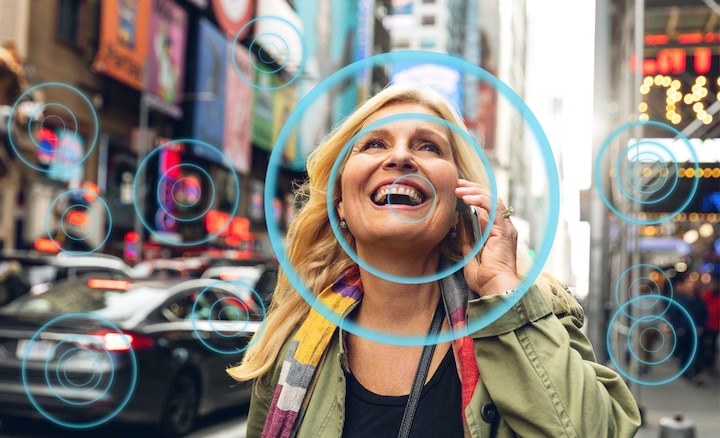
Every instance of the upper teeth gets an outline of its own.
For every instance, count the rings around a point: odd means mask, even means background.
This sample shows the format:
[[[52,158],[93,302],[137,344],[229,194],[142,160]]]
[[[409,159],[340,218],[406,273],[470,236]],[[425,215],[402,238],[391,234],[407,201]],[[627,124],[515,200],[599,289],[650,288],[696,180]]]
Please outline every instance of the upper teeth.
[[[377,203],[384,203],[386,200],[388,194],[392,194],[405,195],[411,198],[412,202],[416,205],[422,203],[422,196],[412,187],[395,184],[394,185],[388,186],[383,187],[377,191],[374,197],[374,201]]]

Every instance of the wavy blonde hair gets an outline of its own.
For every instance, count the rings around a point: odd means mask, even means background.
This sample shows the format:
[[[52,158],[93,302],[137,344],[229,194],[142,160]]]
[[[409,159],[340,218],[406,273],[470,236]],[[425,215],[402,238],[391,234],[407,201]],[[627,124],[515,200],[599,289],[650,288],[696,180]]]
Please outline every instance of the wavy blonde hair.
[[[304,203],[289,226],[287,241],[287,256],[297,274],[309,290],[317,295],[355,263],[342,249],[330,226],[327,205],[327,194],[331,170],[342,149],[362,128],[365,121],[379,109],[398,103],[412,103],[425,106],[440,118],[468,132],[463,121],[444,97],[432,90],[415,86],[390,85],[364,103],[345,120],[333,129],[307,159],[308,178],[297,190],[297,195]],[[240,382],[267,375],[288,337],[304,320],[312,308],[293,286],[280,268],[277,284],[267,315],[263,332],[254,336],[263,336],[249,347],[240,364],[227,369],[229,375]],[[448,128],[452,150],[459,177],[488,186],[488,180],[482,160],[457,130]],[[556,311],[571,311],[573,300],[569,294],[561,294],[563,287],[552,277],[543,272],[535,282]],[[445,239],[441,244],[441,253],[453,260],[462,259],[461,239]],[[465,214],[455,230],[468,241],[473,231]],[[518,273],[525,274],[533,263],[523,251],[518,251]],[[342,167],[337,175],[333,200],[335,209],[340,201],[339,182],[342,176]],[[354,248],[353,236],[346,230],[342,230],[347,242]]]

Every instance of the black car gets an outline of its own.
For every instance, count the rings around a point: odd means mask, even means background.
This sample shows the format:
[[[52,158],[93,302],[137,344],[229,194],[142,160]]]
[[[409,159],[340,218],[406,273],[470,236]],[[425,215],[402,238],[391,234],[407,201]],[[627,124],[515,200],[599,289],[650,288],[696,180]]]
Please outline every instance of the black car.
[[[123,261],[116,257],[104,254],[72,255],[65,253],[51,254],[34,251],[11,250],[0,252],[0,306],[5,304],[26,293],[39,294],[49,289],[53,282],[77,278],[90,275],[100,278],[119,279],[128,280],[135,277],[135,271]]]
[[[219,409],[247,402],[250,396],[251,384],[238,384],[226,374],[225,369],[239,361],[252,335],[260,329],[264,315],[263,301],[229,282],[201,279],[174,282],[146,282],[93,278],[58,283],[41,295],[25,295],[0,310],[0,418],[41,417],[67,428],[86,428],[112,421],[159,425],[165,436],[180,436],[192,430],[197,417]]]

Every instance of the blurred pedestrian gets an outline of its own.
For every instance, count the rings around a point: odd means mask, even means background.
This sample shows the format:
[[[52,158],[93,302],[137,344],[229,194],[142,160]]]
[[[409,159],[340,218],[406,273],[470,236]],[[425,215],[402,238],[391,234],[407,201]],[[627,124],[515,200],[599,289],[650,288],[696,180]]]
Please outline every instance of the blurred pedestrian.
[[[700,358],[703,350],[700,340],[704,331],[707,314],[705,303],[700,298],[696,283],[699,274],[684,272],[678,274],[673,278],[675,299],[676,303],[685,309],[691,318],[675,306],[672,307],[671,316],[674,331],[677,337],[677,344],[676,353],[681,369],[686,368],[683,373],[684,377],[698,384],[702,384],[703,380],[701,375],[703,362]],[[692,342],[695,337],[697,342]]]
[[[717,374],[720,372],[716,366],[718,351],[718,338],[720,334],[720,289],[717,277],[712,277],[710,283],[706,285],[701,293],[701,298],[706,305],[707,316],[702,337],[703,365],[710,373]]]
[[[301,189],[309,197],[288,229],[290,262],[322,306],[348,321],[395,335],[428,334],[433,341],[427,346],[392,345],[364,338],[325,318],[298,294],[282,268],[262,333],[257,334],[239,366],[227,370],[238,381],[257,379],[248,414],[247,438],[264,437],[486,437],[633,436],[641,423],[637,404],[619,374],[596,361],[591,344],[581,331],[583,312],[568,290],[549,274],[543,273],[510,310],[485,328],[468,333],[466,325],[510,298],[528,264],[528,254],[517,250],[517,232],[511,220],[513,209],[490,195],[480,160],[467,141],[449,126],[468,132],[452,104],[436,92],[417,86],[391,85],[360,107],[327,137],[308,159],[309,182]],[[470,252],[474,225],[487,229],[493,207],[498,211],[480,257],[472,257],[461,269],[438,280],[407,284],[382,278],[355,263],[342,249],[338,239],[347,239],[361,257],[397,275],[422,276],[436,274]],[[328,208],[337,214],[341,236],[333,234]],[[433,342],[439,332],[458,334],[454,341]],[[334,178],[331,169],[342,158],[342,171]],[[345,158],[341,151],[352,140],[352,149]],[[470,206],[476,207],[480,216],[471,215]],[[398,211],[414,220],[396,218]],[[385,119],[389,124],[371,129]]]

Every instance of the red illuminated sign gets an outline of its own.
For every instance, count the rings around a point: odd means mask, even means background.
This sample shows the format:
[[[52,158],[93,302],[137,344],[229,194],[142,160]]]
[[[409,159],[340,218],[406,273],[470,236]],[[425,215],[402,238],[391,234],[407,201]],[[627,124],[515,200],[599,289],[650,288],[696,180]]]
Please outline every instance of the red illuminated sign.
[[[711,49],[707,47],[699,47],[694,49],[678,48],[673,48],[661,49],[655,58],[647,58],[642,61],[642,70],[643,74],[648,75],[662,74],[666,75],[671,74],[678,75],[689,71],[688,64],[688,58],[692,58],[692,73],[700,75],[708,74],[712,67],[712,58],[713,54]],[[631,56],[631,71],[635,72],[636,58]]]

